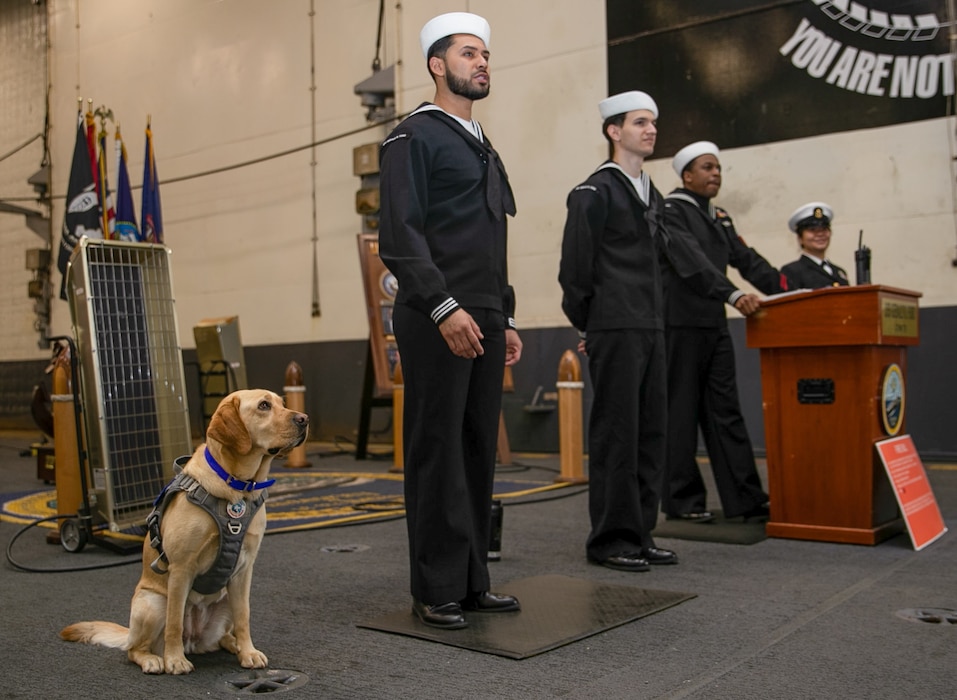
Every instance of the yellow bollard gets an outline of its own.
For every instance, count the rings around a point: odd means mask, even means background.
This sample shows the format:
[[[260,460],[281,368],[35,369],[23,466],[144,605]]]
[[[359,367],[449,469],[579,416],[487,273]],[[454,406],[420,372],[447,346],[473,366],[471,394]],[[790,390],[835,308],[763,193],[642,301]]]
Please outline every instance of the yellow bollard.
[[[305,390],[302,368],[294,361],[287,366],[285,374],[284,391],[287,408],[300,412],[305,414]],[[301,468],[311,466],[306,456],[306,444],[305,442],[289,452],[283,466],[291,468]]]
[[[80,445],[77,434],[72,375],[70,361],[71,355],[69,347],[63,347],[55,359],[52,375],[52,390],[51,401],[53,409],[54,429],[55,483],[57,499],[57,514],[61,516],[71,516],[76,517],[84,503],[80,466]]]
[[[583,437],[582,396],[584,384],[581,378],[581,366],[576,354],[571,350],[566,350],[560,361],[556,385],[559,397],[560,474],[554,481],[558,482],[582,484],[589,482],[583,471]]]
[[[395,473],[402,473],[404,469],[403,417],[404,403],[404,379],[402,374],[401,363],[397,362],[394,373],[393,386],[393,466],[389,471]]]

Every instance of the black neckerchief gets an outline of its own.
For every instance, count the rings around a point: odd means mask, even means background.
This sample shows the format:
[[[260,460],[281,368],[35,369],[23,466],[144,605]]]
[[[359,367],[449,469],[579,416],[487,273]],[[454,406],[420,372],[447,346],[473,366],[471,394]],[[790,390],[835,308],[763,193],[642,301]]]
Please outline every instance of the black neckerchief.
[[[666,195],[666,199],[686,201],[694,205],[696,209],[706,220],[713,229],[719,233],[729,246],[732,244],[731,238],[733,234],[730,225],[730,219],[723,210],[722,221],[718,220],[718,210],[711,200],[684,188],[679,188]]]
[[[483,132],[484,141],[480,141],[450,115],[440,108],[432,108],[429,103],[424,103],[413,114],[428,114],[452,128],[478,156],[486,165],[486,199],[488,208],[496,220],[501,221],[504,213],[513,216],[517,213],[514,198],[503,163]]]

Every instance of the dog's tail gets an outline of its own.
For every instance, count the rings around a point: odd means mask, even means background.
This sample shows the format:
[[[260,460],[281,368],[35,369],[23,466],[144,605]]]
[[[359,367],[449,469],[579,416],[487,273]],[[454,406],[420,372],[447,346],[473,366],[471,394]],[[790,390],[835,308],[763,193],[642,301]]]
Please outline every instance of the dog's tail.
[[[129,629],[116,623],[101,621],[85,621],[72,624],[65,628],[60,633],[61,638],[68,641],[85,643],[120,649],[128,649],[128,643]]]

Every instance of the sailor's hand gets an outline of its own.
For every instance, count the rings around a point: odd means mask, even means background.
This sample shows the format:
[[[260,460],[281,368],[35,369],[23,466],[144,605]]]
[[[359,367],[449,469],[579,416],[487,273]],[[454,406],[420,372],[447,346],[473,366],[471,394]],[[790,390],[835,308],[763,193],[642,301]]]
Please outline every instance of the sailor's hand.
[[[479,326],[465,309],[459,308],[440,323],[438,327],[453,354],[461,358],[472,359],[485,353],[480,341],[484,338]]]

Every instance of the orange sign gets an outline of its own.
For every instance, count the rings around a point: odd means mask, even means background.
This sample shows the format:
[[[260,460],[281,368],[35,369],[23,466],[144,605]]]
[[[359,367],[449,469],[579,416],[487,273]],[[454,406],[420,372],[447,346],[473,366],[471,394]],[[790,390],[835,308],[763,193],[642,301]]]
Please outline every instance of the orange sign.
[[[895,495],[909,532],[914,549],[918,551],[935,541],[947,531],[921,461],[910,436],[906,435],[877,442],[876,445],[882,462],[893,486]]]

